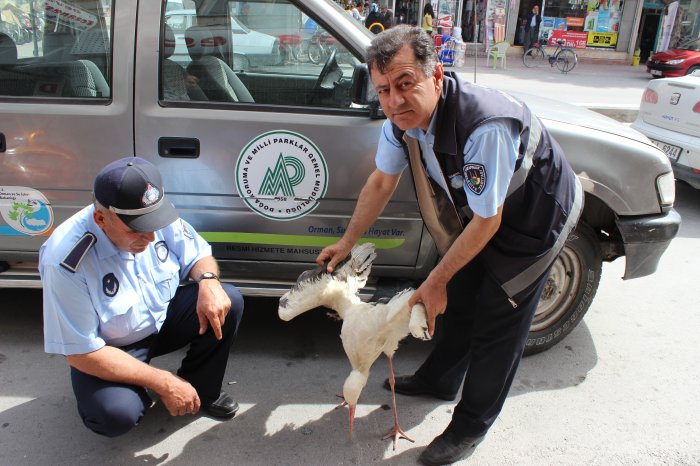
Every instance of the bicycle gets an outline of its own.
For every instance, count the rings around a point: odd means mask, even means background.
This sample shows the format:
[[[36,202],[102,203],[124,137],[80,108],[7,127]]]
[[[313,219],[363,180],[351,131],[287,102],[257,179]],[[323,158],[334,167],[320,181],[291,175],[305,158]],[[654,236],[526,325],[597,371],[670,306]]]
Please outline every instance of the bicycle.
[[[564,46],[565,41],[559,39],[557,47],[552,54],[547,53],[543,46],[537,43],[532,47],[527,50],[523,56],[523,62],[526,67],[531,68],[536,67],[545,61],[545,56],[551,67],[556,66],[562,73],[566,73],[572,70],[577,65],[577,56],[572,47]]]

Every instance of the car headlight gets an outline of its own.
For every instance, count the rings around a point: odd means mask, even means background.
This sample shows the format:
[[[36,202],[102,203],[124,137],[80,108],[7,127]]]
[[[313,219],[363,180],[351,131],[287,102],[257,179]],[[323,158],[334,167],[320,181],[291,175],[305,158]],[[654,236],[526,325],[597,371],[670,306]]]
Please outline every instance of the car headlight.
[[[679,64],[685,61],[685,59],[677,59],[673,60],[667,61],[667,64],[674,65]]]
[[[672,206],[675,200],[675,180],[673,172],[669,172],[658,176],[656,182],[659,195],[662,206]]]

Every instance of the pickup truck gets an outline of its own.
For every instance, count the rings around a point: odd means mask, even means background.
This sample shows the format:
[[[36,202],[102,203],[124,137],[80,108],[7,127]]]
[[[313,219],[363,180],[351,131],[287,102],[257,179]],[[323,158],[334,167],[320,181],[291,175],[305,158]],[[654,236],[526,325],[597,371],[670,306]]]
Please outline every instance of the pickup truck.
[[[247,296],[281,296],[313,262],[321,248],[336,241],[346,228],[362,184],[374,168],[374,151],[383,119],[362,56],[373,35],[329,0],[188,1],[184,8],[193,9],[188,27],[174,34],[166,11],[184,7],[182,2],[131,0],[4,0],[32,17],[32,40],[19,44],[5,33],[0,40],[0,287],[41,287],[36,267],[39,246],[56,226],[91,201],[93,177],[108,161],[135,154],[159,166],[166,190],[182,216],[211,243],[225,280],[235,283]],[[675,192],[674,177],[667,157],[641,134],[600,115],[558,102],[517,95],[532,108],[563,148],[586,191],[585,211],[554,267],[531,328],[526,353],[542,351],[562,340],[582,319],[597,290],[603,262],[626,257],[625,279],[653,274],[661,255],[677,232],[681,219],[673,208]],[[418,284],[440,259],[420,217],[410,175],[404,177],[383,214],[361,239],[375,243],[378,253],[371,279],[362,296],[366,299]],[[232,36],[234,22],[297,47],[282,60],[261,60],[257,66],[239,65]],[[306,53],[312,44],[323,58],[317,65]]]

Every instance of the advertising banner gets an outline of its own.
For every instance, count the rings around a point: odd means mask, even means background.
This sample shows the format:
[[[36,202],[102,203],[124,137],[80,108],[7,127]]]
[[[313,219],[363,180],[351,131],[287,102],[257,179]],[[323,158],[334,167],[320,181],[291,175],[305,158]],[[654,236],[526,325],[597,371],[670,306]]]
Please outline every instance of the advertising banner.
[[[553,46],[557,46],[557,41],[564,40],[566,46],[582,49],[586,49],[588,38],[588,33],[579,31],[569,31],[553,30],[547,45]]]
[[[587,45],[587,46],[592,47],[607,47],[614,48],[617,44],[618,33],[602,32],[588,32]]]

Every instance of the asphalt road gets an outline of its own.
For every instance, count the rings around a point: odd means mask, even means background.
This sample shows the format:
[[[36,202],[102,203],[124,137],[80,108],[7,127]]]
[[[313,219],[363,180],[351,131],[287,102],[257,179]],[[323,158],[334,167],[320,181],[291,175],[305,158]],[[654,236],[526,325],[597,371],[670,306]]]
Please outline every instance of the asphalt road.
[[[346,409],[333,410],[349,368],[338,339],[339,324],[320,313],[304,315],[287,324],[276,319],[274,299],[249,299],[239,339],[229,361],[224,387],[242,404],[235,419],[223,423],[200,415],[171,418],[160,403],[148,413],[141,425],[125,436],[115,439],[102,438],[84,429],[77,414],[64,358],[45,354],[42,345],[41,293],[37,290],[0,290],[0,466],[40,465],[237,464],[247,465],[414,464],[420,451],[448,422],[453,405],[422,398],[398,397],[400,424],[416,442],[401,441],[396,451],[380,437],[391,427],[390,395],[380,387],[388,369],[383,358],[376,363],[358,405],[355,438],[349,441]],[[523,360],[502,414],[468,463],[480,465],[617,465],[695,465],[700,463],[697,360],[700,329],[697,259],[700,254],[700,193],[681,183],[677,189],[677,207],[683,218],[682,228],[653,276],[623,282],[624,260],[605,265],[600,288],[584,321],[562,343],[548,351]],[[412,372],[426,355],[431,345],[409,340],[396,352],[397,373]],[[175,371],[181,352],[154,360],[157,366]]]

